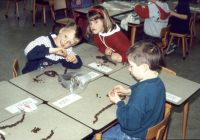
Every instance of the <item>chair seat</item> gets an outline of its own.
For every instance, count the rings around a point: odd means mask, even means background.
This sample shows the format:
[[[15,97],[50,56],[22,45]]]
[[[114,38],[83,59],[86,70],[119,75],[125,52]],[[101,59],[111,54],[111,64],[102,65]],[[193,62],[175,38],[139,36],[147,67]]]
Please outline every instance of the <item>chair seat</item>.
[[[163,41],[159,41],[161,42],[155,42],[160,48],[164,48],[164,46],[165,46]]]
[[[180,38],[184,37],[187,37],[189,35],[187,34],[181,34],[170,32],[170,35],[177,36],[178,37],[182,37]]]
[[[40,1],[35,3],[38,5],[45,6],[47,6],[49,7],[49,2],[47,1]]]
[[[57,23],[63,24],[67,24],[75,21],[73,20],[75,19],[69,18],[64,18],[62,19],[56,20]]]

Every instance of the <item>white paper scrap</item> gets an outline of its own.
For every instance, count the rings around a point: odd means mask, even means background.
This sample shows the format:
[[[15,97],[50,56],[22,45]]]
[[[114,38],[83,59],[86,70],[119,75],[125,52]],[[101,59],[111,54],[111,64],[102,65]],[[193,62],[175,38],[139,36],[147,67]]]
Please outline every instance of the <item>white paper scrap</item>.
[[[61,108],[62,108],[78,100],[82,98],[82,97],[76,94],[71,94],[67,96],[52,103],[55,105]]]
[[[92,79],[100,75],[101,74],[99,74],[95,72],[92,71],[88,73],[91,77],[91,79]]]
[[[173,101],[177,103],[178,101],[182,99],[182,98],[179,97],[175,95],[171,94],[167,92],[166,93],[166,99]]]
[[[17,112],[18,112],[18,108],[20,108],[26,105],[37,104],[35,103],[39,102],[31,98],[28,98],[15,104],[5,108],[5,109],[13,114]]]
[[[7,134],[1,130],[0,129],[0,133],[4,135]]]
[[[99,70],[107,73],[111,71],[113,70],[105,66],[101,66],[101,64],[98,64],[94,62],[90,64],[88,64],[89,66]]]

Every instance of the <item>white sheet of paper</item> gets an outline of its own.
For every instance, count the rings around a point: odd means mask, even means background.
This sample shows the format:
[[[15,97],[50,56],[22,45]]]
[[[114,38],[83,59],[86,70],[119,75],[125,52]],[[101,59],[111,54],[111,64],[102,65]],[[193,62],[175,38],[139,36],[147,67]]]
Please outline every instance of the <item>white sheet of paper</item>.
[[[25,105],[35,104],[39,101],[37,101],[31,98],[28,98],[15,104],[5,108],[5,109],[13,114],[19,111],[18,110],[17,108],[19,107],[20,108]]]
[[[171,94],[167,92],[166,93],[166,99],[173,101],[177,103],[178,101],[182,99],[182,98],[179,97],[175,95]]]
[[[113,70],[107,67],[99,65],[101,64],[99,64],[94,62],[90,64],[87,65],[89,66],[99,70],[107,73]]]
[[[7,134],[1,130],[0,129],[0,133],[4,135]]]
[[[88,73],[91,77],[91,79],[92,79],[100,75],[101,74],[99,74],[95,72],[92,71]]]
[[[82,98],[82,97],[76,94],[71,94],[67,96],[52,103],[55,105],[61,108],[62,108],[78,100]]]

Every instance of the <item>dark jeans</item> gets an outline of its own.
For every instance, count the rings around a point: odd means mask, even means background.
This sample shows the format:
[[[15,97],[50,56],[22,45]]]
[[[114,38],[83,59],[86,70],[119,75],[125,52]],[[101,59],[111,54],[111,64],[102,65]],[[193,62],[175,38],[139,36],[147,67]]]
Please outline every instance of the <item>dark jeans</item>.
[[[138,31],[137,35],[136,33],[135,43],[139,41],[144,39],[148,39],[154,41],[162,41],[162,38],[161,38],[150,36],[144,33],[143,30],[142,31]]]

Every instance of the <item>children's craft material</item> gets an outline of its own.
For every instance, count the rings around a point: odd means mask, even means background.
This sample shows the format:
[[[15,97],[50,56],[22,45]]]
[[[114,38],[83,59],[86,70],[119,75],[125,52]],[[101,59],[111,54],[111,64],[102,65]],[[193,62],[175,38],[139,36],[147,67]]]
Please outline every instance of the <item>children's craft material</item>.
[[[34,127],[34,129],[30,131],[36,133],[42,129],[38,128]]]
[[[0,127],[1,130],[6,128],[9,127],[10,128],[15,126],[18,125],[18,124],[23,122],[25,115],[26,114],[23,114],[22,119],[19,121],[11,125],[8,125]]]
[[[94,125],[98,120],[98,116],[104,111],[114,105],[114,103],[107,105],[106,107],[102,109],[96,114],[95,115],[94,117],[95,119],[93,122]],[[123,100],[127,97],[125,96],[120,96],[122,101]],[[108,94],[105,96],[109,97]]]
[[[42,79],[38,79],[38,77],[39,77],[45,74],[46,75],[50,77],[53,77],[58,76],[58,73],[54,71],[45,71],[45,72],[37,76],[36,77],[36,78],[33,78],[33,82],[35,82],[39,83],[37,82],[41,83],[42,81]],[[45,80],[45,79],[44,78],[44,80]],[[43,82],[44,84],[44,81]]]
[[[0,133],[0,139],[5,140],[5,139],[4,135]]]
[[[51,138],[54,133],[53,129],[52,131],[51,129],[51,133],[47,138],[43,138],[42,140],[46,140]]]
[[[109,62],[115,65],[116,67],[117,64],[109,60],[106,55],[102,56],[96,56],[97,59],[102,59],[103,61],[103,63],[105,63]]]

